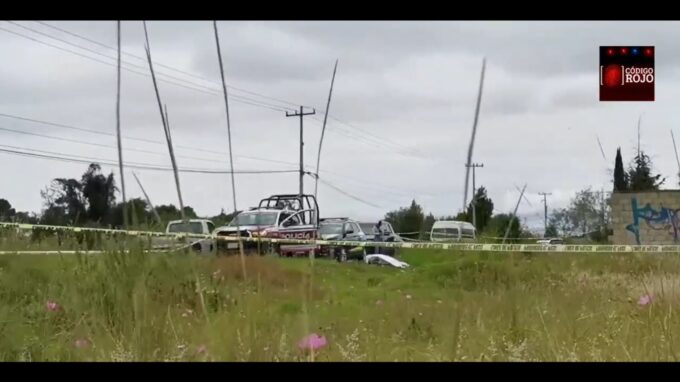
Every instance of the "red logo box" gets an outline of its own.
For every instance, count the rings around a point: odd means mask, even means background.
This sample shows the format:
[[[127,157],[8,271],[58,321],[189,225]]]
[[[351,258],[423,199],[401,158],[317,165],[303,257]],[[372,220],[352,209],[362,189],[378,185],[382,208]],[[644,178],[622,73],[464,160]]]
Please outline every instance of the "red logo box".
[[[599,77],[600,89],[600,101],[655,101],[654,46],[601,46],[599,51],[600,57]]]

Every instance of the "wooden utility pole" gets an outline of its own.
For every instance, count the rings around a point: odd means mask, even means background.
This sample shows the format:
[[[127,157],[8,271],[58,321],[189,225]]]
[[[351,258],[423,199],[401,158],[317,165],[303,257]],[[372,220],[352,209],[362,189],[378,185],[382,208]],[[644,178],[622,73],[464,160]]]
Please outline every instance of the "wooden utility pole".
[[[156,220],[161,227],[163,224],[161,219],[160,216],[152,203],[141,182],[134,171],[132,173],[137,182],[139,186],[142,191],[147,203],[151,209],[153,213]]]
[[[300,106],[299,112],[292,113],[286,112],[286,117],[294,117],[299,116],[300,120],[300,126],[299,153],[300,157],[299,170],[299,188],[300,204],[302,207],[302,196],[304,193],[304,173],[305,175],[304,166],[304,155],[303,124],[303,117],[306,115],[315,115],[315,109],[310,112],[305,113],[303,110],[304,106]]]
[[[513,221],[516,217],[517,211],[524,194],[526,187],[526,183],[521,191],[520,196],[517,203],[513,213],[509,221],[508,226],[505,233],[502,244],[505,244],[506,240],[507,240]]]
[[[121,77],[121,23],[119,19],[117,22],[117,88],[116,115],[117,146],[119,163],[119,169],[123,207],[122,211],[123,217],[123,227],[127,228],[128,223],[127,210],[125,186],[123,165],[122,146],[120,124],[120,99]]]
[[[671,135],[674,148],[674,149],[676,160],[678,167],[678,175],[680,178],[680,159],[678,156],[678,152],[674,136],[672,129],[671,130]]]
[[[466,166],[471,166],[470,165],[472,160],[474,144],[479,114],[481,102],[483,86],[485,69],[486,64],[486,60],[484,57],[481,73],[481,75],[477,100],[474,119],[471,138],[468,149]],[[468,181],[469,177],[469,167],[467,167],[464,185],[464,195],[463,210],[465,210],[467,206]]]
[[[473,190],[472,203],[472,223],[476,230],[477,227],[476,222],[476,175],[475,177],[476,172],[476,168],[483,168],[483,164],[472,163],[474,164],[466,164],[466,167],[471,168],[472,168],[472,186]]]
[[[230,115],[229,112],[228,95],[226,83],[219,39],[219,35],[217,27],[216,20],[213,21],[213,22],[216,45],[219,65],[224,98],[226,115],[228,139],[229,158],[231,173],[231,177],[234,217],[237,222],[236,226],[237,230],[238,244],[241,264],[244,280],[247,280],[247,271],[245,263],[245,256],[241,234],[241,230],[237,218],[237,210],[233,159],[233,155],[231,135]]]
[[[324,118],[321,134],[317,157],[316,169],[315,176],[315,188],[314,193],[315,199],[317,196],[320,160],[322,145],[324,137],[329,110],[333,88],[336,73],[337,69],[338,60],[336,59],[331,82]]]
[[[163,108],[153,68],[147,30],[145,21],[143,22],[145,35],[146,45],[145,49],[150,70],[161,117],[172,165],[180,207],[181,218],[185,223],[187,220],[185,214],[178,173],[170,132],[169,123],[167,119],[167,106],[165,109],[165,114]]]
[[[539,195],[543,196],[544,210],[544,238],[548,236],[546,234],[547,230],[547,218],[548,214],[547,199],[546,197],[551,195],[551,193],[539,192]]]

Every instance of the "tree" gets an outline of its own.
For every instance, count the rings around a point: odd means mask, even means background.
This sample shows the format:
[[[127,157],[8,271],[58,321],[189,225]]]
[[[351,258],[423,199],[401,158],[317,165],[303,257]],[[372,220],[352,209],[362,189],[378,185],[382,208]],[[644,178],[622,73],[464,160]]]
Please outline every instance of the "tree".
[[[111,173],[107,176],[101,175],[101,167],[95,163],[91,163],[82,177],[81,184],[83,198],[87,201],[87,218],[91,221],[101,223],[106,223],[109,217],[109,212],[115,203],[115,192],[116,190],[113,173]]]
[[[629,191],[653,191],[658,190],[661,185],[665,182],[665,178],[661,178],[661,174],[652,175],[652,163],[650,157],[641,151],[638,155],[635,156],[629,167],[628,173],[629,185]]]
[[[629,187],[628,180],[628,175],[624,169],[623,164],[620,148],[617,149],[614,172],[614,180],[613,178],[614,186],[614,191],[627,191]]]
[[[0,199],[0,221],[9,221],[11,220],[14,215],[15,217],[16,212],[15,210],[8,201],[4,199]]]
[[[486,189],[482,186],[477,189],[475,194],[476,206],[475,212],[476,224],[476,228],[478,232],[483,231],[492,215],[494,206],[493,201],[488,197]],[[472,222],[472,210],[473,206],[471,201],[468,206],[466,215],[464,221]]]
[[[552,224],[549,224],[546,228],[544,236],[547,238],[553,237],[557,237],[558,235],[558,231],[556,226]]]
[[[134,228],[135,227],[141,225],[147,227],[156,223],[153,214],[145,200],[141,198],[128,199],[125,205],[127,209],[130,222]],[[109,223],[116,227],[123,227],[123,211],[124,203],[118,203],[110,209]]]
[[[549,219],[549,225],[552,225],[563,236],[581,235],[599,239],[606,238],[607,227],[610,214],[608,202],[599,192],[592,191],[590,187],[578,192],[571,200],[569,205],[565,208],[554,210]]]
[[[413,200],[411,204],[408,208],[400,208],[399,210],[391,211],[386,214],[384,219],[392,224],[393,228],[398,232],[417,232],[421,233],[423,232],[425,216],[422,211],[422,207]]]
[[[224,209],[221,209],[220,214],[212,217],[210,219],[215,225],[217,227],[226,225],[230,223],[236,215],[238,215],[241,211],[234,212],[227,214],[224,211]]]
[[[436,220],[436,219],[432,213],[429,213],[425,218],[423,224],[423,234],[421,235],[421,239],[428,237],[433,225]]]
[[[467,211],[463,211],[458,213],[450,219],[444,218],[441,219],[444,220],[451,220],[458,221],[471,222],[471,215],[468,215]]]
[[[509,238],[519,238],[522,234],[521,224],[519,220],[510,214],[497,214],[490,218],[485,231],[487,235],[500,238],[504,237],[508,226],[512,220],[510,227]]]
[[[57,178],[52,181],[51,185],[41,192],[41,195],[44,200],[45,210],[42,215],[47,219],[46,224],[53,224],[62,225],[69,224],[74,225],[81,221],[86,220],[86,211],[85,202],[82,196],[82,184],[76,179]]]
[[[160,205],[155,208],[159,215],[162,221],[165,223],[172,220],[180,220],[182,217],[180,212],[178,208],[171,204],[167,205]],[[191,206],[184,206],[184,212],[187,219],[197,218],[197,215]]]
[[[31,224],[38,224],[39,220],[37,215],[35,213],[31,213],[22,211],[17,211],[13,219],[14,221],[18,223]]]

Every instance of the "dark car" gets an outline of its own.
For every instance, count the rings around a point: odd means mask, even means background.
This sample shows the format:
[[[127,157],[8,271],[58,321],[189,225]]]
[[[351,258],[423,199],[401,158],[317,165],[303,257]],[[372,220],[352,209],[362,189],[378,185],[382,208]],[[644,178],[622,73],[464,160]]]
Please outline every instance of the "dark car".
[[[388,242],[399,242],[404,241],[394,231],[390,223],[385,221],[381,221],[377,223],[358,222],[348,218],[327,218],[321,220],[319,231],[322,240],[337,241],[346,241],[369,242],[373,241]],[[334,257],[339,261],[344,261],[350,259],[354,259],[363,260],[366,255],[371,254],[384,254],[392,256],[395,252],[395,248],[377,247],[369,244],[362,246],[326,246],[321,248],[321,253]]]
[[[367,241],[388,242],[403,242],[403,240],[395,231],[390,223],[384,220],[382,220],[376,223],[363,222],[359,224],[363,232],[365,232],[365,238]],[[396,248],[384,247],[370,247],[366,249],[368,254],[383,254],[393,256],[396,254]]]

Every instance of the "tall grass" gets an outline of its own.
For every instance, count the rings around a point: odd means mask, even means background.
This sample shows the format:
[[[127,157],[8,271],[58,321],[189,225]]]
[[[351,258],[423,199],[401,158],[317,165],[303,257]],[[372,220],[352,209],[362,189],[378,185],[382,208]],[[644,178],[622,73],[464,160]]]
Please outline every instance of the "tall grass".
[[[401,257],[413,267],[405,271],[357,263],[342,264],[322,259],[314,260],[313,275],[309,260],[251,256],[245,260],[249,279],[244,281],[238,257],[203,257],[185,253],[161,255],[144,253],[144,242],[127,242],[129,253],[112,243],[103,241],[108,253],[100,255],[42,256],[0,256],[0,361],[192,361],[196,360],[265,361],[309,361],[309,355],[296,347],[299,339],[313,331],[326,337],[329,344],[315,353],[314,361],[675,361],[680,347],[676,333],[680,327],[677,309],[680,295],[680,259],[667,255],[611,254],[542,254],[460,253],[440,251],[404,251]],[[654,296],[649,304],[640,306],[637,300],[644,295]],[[1,242],[18,245],[17,238]]]

